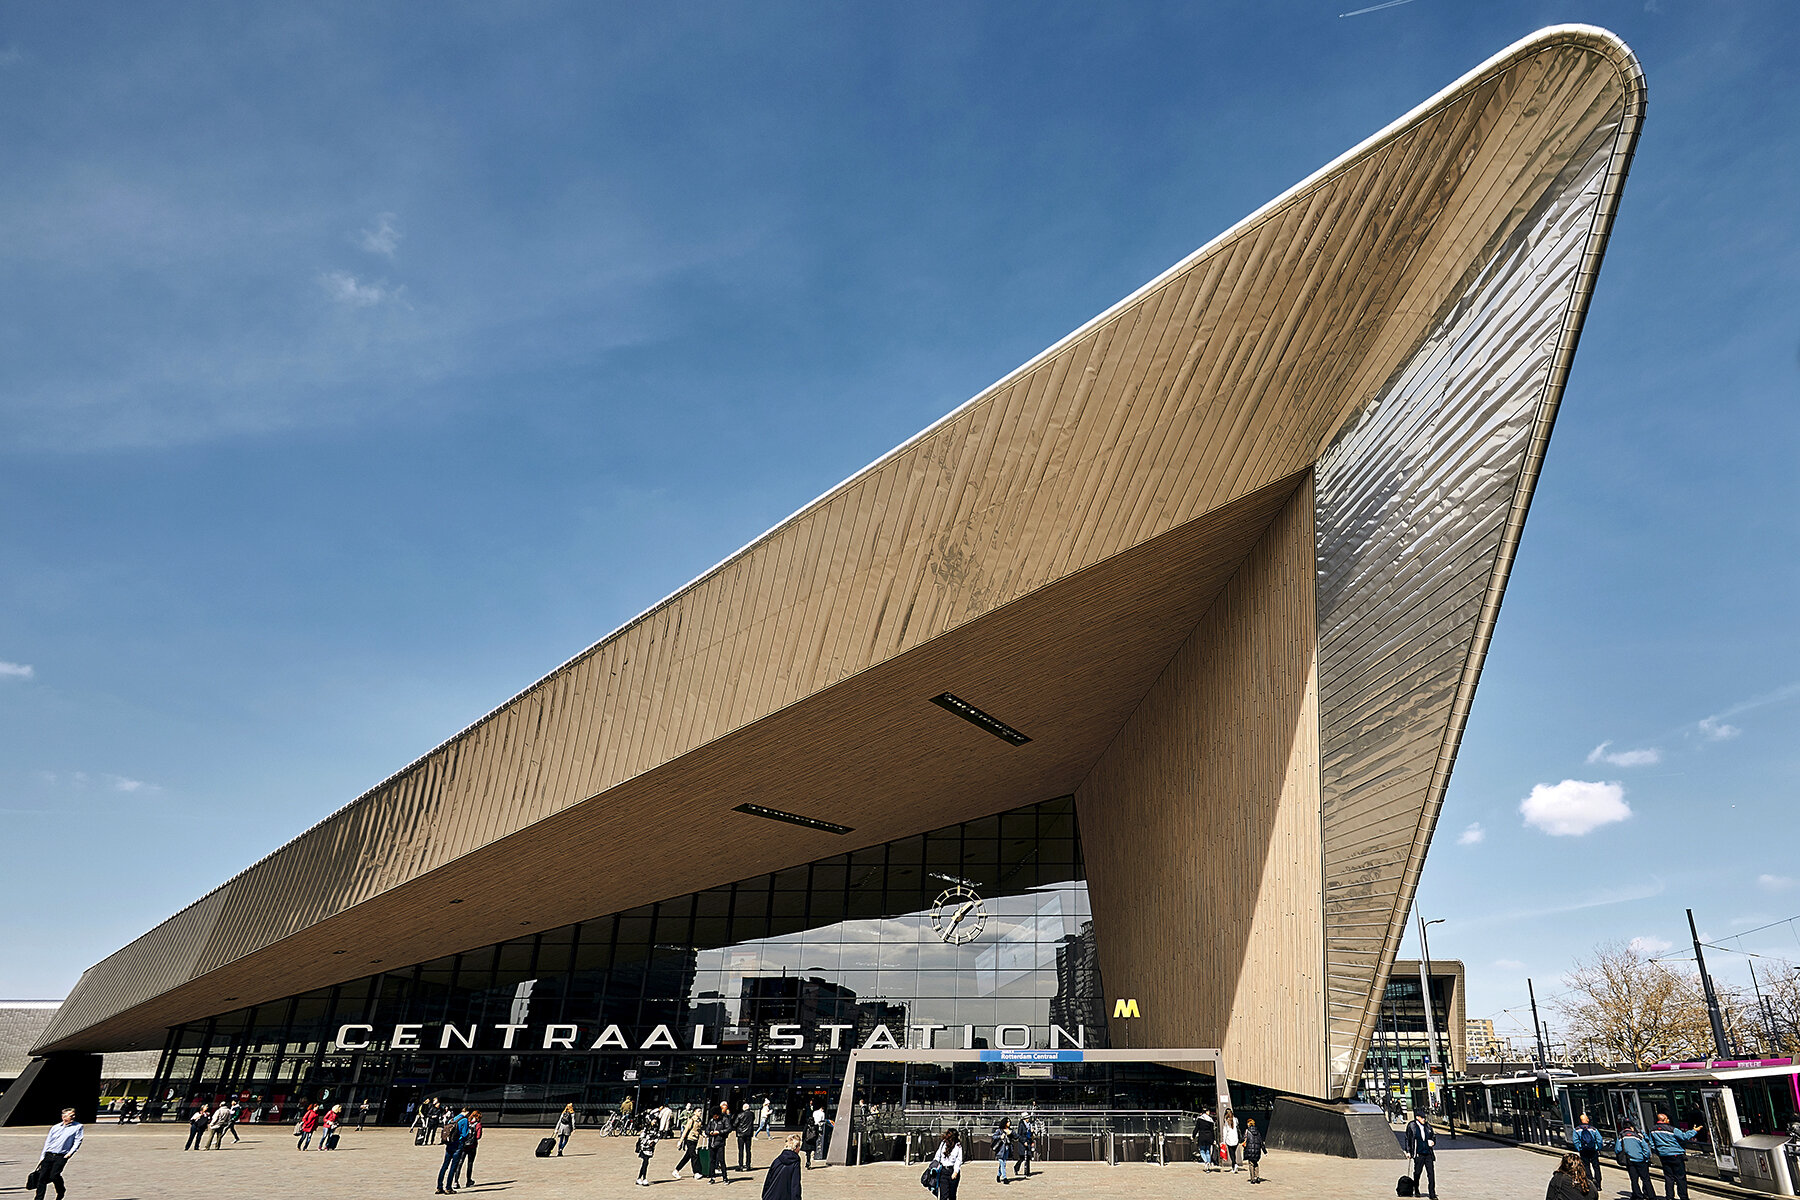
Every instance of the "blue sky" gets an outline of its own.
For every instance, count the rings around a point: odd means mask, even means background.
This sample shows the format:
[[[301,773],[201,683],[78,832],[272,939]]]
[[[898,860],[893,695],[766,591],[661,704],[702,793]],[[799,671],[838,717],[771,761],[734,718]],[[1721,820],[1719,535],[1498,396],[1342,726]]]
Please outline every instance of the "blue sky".
[[[1795,527],[1800,341],[1800,124],[1794,121],[1800,10],[1787,3],[1411,3],[1344,19],[1352,4],[454,5],[167,5],[9,6],[0,20],[0,85],[8,169],[0,178],[0,272],[0,817],[12,867],[0,876],[0,994],[61,996],[85,967],[317,820],[905,438],[1503,46],[1547,23],[1589,20],[1625,36],[1649,72],[1649,117],[1420,896],[1437,954],[1469,962],[1472,1015],[1511,1010],[1601,939],[1679,942],[1687,905],[1714,939],[1800,912],[1794,791],[1800,714]],[[1784,925],[1728,944],[1800,959],[1800,936]],[[1539,788],[1540,823],[1568,830],[1569,814],[1630,815],[1577,834],[1527,825],[1520,806]]]

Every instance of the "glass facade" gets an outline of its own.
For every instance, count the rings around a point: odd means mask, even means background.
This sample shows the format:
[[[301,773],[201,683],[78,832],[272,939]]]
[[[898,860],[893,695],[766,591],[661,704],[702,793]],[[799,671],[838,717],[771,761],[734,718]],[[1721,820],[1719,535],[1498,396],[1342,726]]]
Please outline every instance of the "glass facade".
[[[179,1116],[195,1098],[239,1097],[255,1119],[281,1122],[309,1100],[355,1108],[366,1099],[376,1120],[406,1121],[412,1104],[430,1095],[470,1102],[498,1122],[537,1122],[571,1102],[590,1121],[631,1095],[637,1104],[767,1095],[792,1118],[837,1087],[852,1046],[1101,1048],[1108,1044],[1102,985],[1072,797],[1064,797],[954,826],[179,1026],[170,1031],[153,1093],[152,1118]],[[1070,1102],[1109,1102],[1113,1075],[1079,1064],[1026,1084],[1008,1065],[967,1064],[956,1067],[868,1067],[865,1100],[973,1105],[994,1100],[995,1075],[1004,1071],[1007,1102],[1021,1099],[1015,1088],[1071,1089]],[[1160,1073],[1135,1069],[1119,1077],[1148,1082]]]

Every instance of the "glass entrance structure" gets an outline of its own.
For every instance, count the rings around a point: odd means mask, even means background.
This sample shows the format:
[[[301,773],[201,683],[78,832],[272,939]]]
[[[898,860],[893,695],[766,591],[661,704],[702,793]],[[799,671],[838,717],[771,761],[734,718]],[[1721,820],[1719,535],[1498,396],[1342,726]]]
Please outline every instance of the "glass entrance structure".
[[[153,1092],[152,1116],[172,1116],[198,1098],[237,1097],[261,1120],[282,1121],[304,1102],[370,1104],[383,1121],[407,1120],[409,1106],[429,1095],[466,1100],[499,1121],[539,1121],[570,1103],[591,1119],[631,1095],[637,1103],[767,1095],[795,1118],[840,1082],[849,1049],[865,1045],[1108,1045],[1107,1017],[1073,800],[1063,797],[888,843],[351,981],[171,1028]],[[865,1091],[871,1103],[1090,1103],[1110,1098],[1110,1074],[1081,1066],[1032,1078],[970,1066],[875,1070]],[[1184,1092],[1181,1074],[1133,1068],[1132,1091]],[[435,914],[454,923],[458,904],[448,897]]]

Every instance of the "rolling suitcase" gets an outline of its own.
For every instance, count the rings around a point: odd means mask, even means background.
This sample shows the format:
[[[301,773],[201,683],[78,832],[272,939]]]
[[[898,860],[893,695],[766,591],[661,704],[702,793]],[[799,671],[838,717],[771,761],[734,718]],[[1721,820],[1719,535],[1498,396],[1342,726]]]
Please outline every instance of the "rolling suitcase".
[[[422,1126],[415,1130],[415,1146],[423,1146],[426,1142],[427,1130]]]
[[[554,1137],[545,1137],[536,1145],[535,1156],[541,1158],[550,1157],[555,1149],[556,1142]]]
[[[710,1178],[712,1174],[712,1154],[709,1148],[702,1146],[695,1151],[695,1159],[696,1169],[700,1176]]]
[[[334,1130],[325,1138],[324,1148],[327,1150],[336,1150],[339,1140],[339,1135],[338,1131]]]

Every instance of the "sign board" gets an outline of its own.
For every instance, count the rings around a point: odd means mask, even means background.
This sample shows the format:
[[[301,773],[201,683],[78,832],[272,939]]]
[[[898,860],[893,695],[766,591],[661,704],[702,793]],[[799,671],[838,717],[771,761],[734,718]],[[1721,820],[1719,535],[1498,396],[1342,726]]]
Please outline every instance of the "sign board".
[[[637,1082],[639,1078],[639,1072],[635,1069],[625,1069],[622,1073],[622,1078],[624,1082]]]
[[[1044,1079],[1053,1079],[1053,1068],[1048,1064],[1037,1065],[1027,1064],[1019,1064],[1016,1069],[1017,1076],[1021,1078]]]

